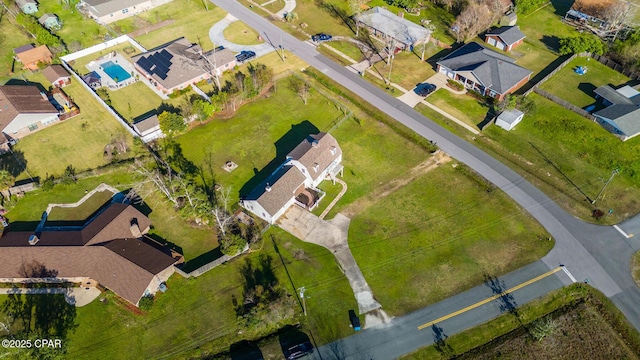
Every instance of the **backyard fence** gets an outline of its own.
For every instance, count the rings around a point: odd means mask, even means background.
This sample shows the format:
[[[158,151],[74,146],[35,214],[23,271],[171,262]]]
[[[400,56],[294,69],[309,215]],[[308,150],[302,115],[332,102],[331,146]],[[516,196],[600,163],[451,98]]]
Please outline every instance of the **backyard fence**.
[[[226,262],[236,257],[245,253],[249,250],[249,246],[250,245],[246,244],[242,251],[237,254],[232,256],[224,255],[219,258],[200,267],[188,273],[185,272],[178,267],[174,266],[176,272],[185,278],[193,277],[197,277]]]
[[[563,68],[571,61],[576,57],[579,56],[585,56],[584,54],[578,55],[579,54],[574,54],[562,63],[552,71],[535,84],[531,89],[527,90],[524,94],[524,96],[526,96],[533,91],[539,86],[541,85],[554,75]]]
[[[533,91],[542,96],[560,105],[561,106],[578,114],[595,122],[595,117],[588,112],[583,109],[572,104],[564,100],[541,89],[537,87],[533,87]]]
[[[640,73],[631,70],[626,68],[622,65],[604,56],[599,55],[595,54],[589,54],[590,57],[614,70],[619,72],[633,80],[640,80]]]
[[[147,50],[130,37],[126,35],[121,36],[116,38],[90,47],[62,57],[63,62],[69,62],[97,52],[102,51],[111,47],[125,42],[129,42],[133,46],[143,53]]]

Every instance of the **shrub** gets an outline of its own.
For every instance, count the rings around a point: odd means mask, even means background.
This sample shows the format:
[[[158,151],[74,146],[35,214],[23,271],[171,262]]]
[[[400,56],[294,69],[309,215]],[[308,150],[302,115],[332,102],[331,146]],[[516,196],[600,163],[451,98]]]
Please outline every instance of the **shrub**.
[[[220,249],[223,254],[231,256],[238,254],[244,247],[248,243],[245,239],[239,235],[235,234],[229,234],[220,240]]]
[[[139,302],[139,308],[144,311],[148,311],[153,307],[154,301],[154,296],[152,295],[147,295],[143,297],[142,297]]]
[[[456,90],[460,91],[464,90],[464,85],[452,79],[447,79],[447,82],[449,86]]]

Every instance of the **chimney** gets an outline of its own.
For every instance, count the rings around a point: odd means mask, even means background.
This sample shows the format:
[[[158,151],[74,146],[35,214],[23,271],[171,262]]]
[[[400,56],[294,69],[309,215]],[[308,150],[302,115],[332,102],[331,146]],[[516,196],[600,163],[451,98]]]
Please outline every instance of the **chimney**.
[[[36,245],[39,241],[39,237],[36,235],[34,234],[30,236],[28,241],[30,245]]]
[[[266,191],[269,192],[271,191],[271,187],[270,184],[267,183],[266,187],[265,188]]]
[[[318,148],[319,144],[318,140],[314,139],[311,142],[312,147],[317,148]]]

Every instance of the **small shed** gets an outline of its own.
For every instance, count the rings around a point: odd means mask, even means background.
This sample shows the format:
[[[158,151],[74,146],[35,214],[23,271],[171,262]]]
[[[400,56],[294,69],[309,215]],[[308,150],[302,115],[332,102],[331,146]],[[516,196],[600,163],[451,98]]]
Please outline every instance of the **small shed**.
[[[57,30],[61,28],[62,24],[58,17],[56,15],[47,13],[38,18],[38,22],[47,29],[50,30]]]
[[[508,131],[514,128],[523,118],[524,114],[522,111],[515,109],[510,109],[502,112],[496,119],[495,124],[500,127]]]
[[[512,26],[516,25],[517,21],[517,15],[514,11],[510,11],[504,15],[501,19],[500,22],[500,26]]]
[[[63,66],[59,64],[55,64],[49,66],[43,70],[43,74],[51,83],[55,87],[63,87],[70,84],[71,80],[71,76]]]
[[[145,118],[140,119],[136,120],[133,126],[135,131],[143,142],[147,143],[160,138],[164,138],[165,136],[160,127],[158,116],[156,114],[152,114],[152,115]]]
[[[38,12],[38,5],[36,1],[32,0],[16,0],[16,3],[23,13],[28,14],[34,14]]]
[[[98,74],[94,71],[92,71],[82,77],[83,81],[89,86],[94,89],[100,88],[102,86],[101,79],[100,75]]]

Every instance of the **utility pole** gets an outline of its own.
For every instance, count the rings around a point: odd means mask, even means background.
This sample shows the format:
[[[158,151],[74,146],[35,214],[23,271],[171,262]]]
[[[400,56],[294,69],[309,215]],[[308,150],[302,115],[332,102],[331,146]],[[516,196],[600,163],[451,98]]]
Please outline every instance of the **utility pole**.
[[[282,61],[285,62],[284,49],[284,47],[282,41],[282,35],[280,32],[280,41],[281,57]]]
[[[601,196],[604,191],[609,184],[611,182],[615,175],[619,174],[619,169],[614,169],[610,177],[604,185],[603,187],[596,197],[591,203],[592,205],[596,203],[597,199]]]
[[[305,291],[305,287],[302,287],[298,290],[300,291],[299,295],[302,301],[303,307],[303,311],[305,316],[307,316],[306,304],[305,299],[304,293]]]

